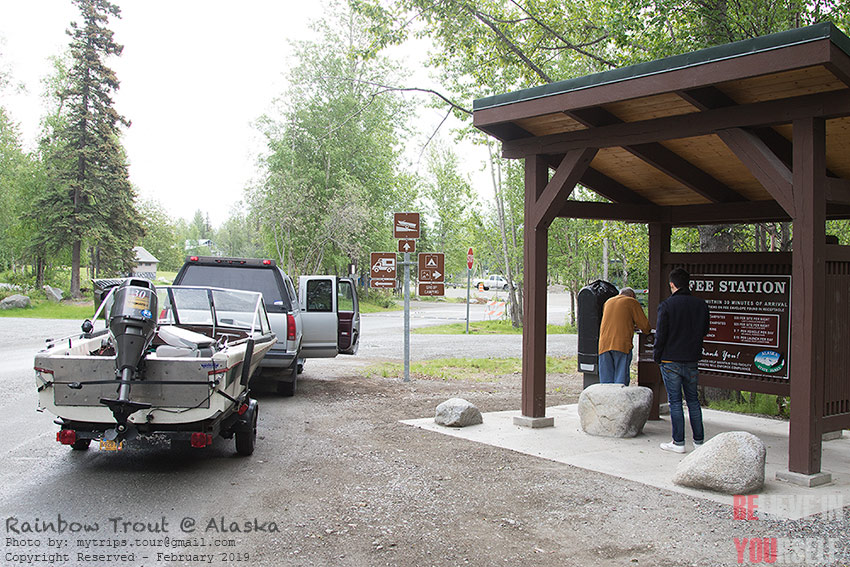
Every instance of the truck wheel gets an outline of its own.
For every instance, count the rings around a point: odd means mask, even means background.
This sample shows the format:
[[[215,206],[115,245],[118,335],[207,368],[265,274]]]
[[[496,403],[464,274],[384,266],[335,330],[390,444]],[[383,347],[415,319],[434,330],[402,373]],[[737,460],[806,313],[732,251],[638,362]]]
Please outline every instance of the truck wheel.
[[[298,371],[298,366],[297,362],[294,362],[291,367],[285,370],[285,374],[287,377],[287,381],[277,381],[276,386],[276,390],[278,394],[284,397],[293,397],[296,391]]]
[[[89,448],[91,441],[90,439],[77,439],[71,446],[73,450],[77,450],[81,451],[86,450]]]
[[[250,425],[250,429],[245,431],[235,431],[235,443],[237,454],[244,456],[250,456],[254,451],[257,433],[258,407],[257,405],[254,410],[250,412],[251,416],[247,416]]]

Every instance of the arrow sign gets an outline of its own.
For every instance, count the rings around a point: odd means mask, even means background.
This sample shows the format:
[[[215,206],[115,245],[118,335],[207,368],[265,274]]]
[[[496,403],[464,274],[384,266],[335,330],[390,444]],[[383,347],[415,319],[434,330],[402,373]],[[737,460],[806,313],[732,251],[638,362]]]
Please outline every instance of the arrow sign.
[[[398,251],[403,253],[406,252],[411,253],[415,252],[415,240],[407,239],[403,239],[398,241]]]
[[[444,253],[420,253],[418,262],[419,274],[419,278],[420,282],[443,282],[444,278]]]
[[[370,256],[371,270],[370,287],[377,288],[395,287],[397,262],[396,259],[396,253],[392,252],[372,252]]]

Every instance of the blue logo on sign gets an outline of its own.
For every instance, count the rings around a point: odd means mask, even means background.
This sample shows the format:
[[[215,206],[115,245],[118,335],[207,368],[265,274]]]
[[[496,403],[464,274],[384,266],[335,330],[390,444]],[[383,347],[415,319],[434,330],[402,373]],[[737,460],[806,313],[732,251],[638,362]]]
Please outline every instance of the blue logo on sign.
[[[141,311],[142,318],[143,317],[149,319],[153,318],[152,317],[152,313],[150,310],[146,309],[145,309]]]

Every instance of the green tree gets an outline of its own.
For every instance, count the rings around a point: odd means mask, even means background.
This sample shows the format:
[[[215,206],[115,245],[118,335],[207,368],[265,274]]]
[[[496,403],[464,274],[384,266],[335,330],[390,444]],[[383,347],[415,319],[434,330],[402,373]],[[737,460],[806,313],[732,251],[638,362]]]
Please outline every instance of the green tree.
[[[69,247],[71,251],[71,296],[79,297],[82,254],[88,244],[95,275],[104,272],[120,273],[131,267],[134,262],[132,247],[142,233],[139,215],[135,209],[135,193],[129,182],[126,159],[120,141],[121,127],[130,125],[113,107],[112,93],[120,87],[115,74],[104,62],[107,57],[120,55],[123,47],[114,41],[113,32],[106,27],[110,16],[121,17],[119,8],[107,0],[72,0],[81,12],[82,22],[72,22],[69,30],[71,66],[56,95],[60,105],[45,144],[47,165],[50,177],[46,192],[36,204],[33,213],[39,217],[40,238],[49,249],[58,251]]]
[[[471,239],[480,222],[477,213],[477,199],[468,180],[463,177],[459,170],[458,157],[450,147],[439,145],[432,147],[428,157],[427,169],[429,176],[423,191],[424,209],[430,222],[427,233],[429,249],[445,253],[445,269],[447,274],[465,273],[467,249],[472,243]]]
[[[165,209],[159,202],[150,200],[141,200],[138,207],[142,220],[144,235],[138,243],[159,260],[158,269],[166,271],[177,271],[183,264],[183,242],[179,239],[175,221],[168,214]]]
[[[365,49],[375,41],[360,16],[348,10],[347,4],[334,4],[332,18],[316,25],[322,40],[298,44],[297,65],[291,70],[290,89],[279,101],[279,109],[275,114],[263,117],[258,124],[267,140],[268,150],[262,160],[263,182],[249,192],[248,201],[252,217],[256,218],[267,250],[292,274],[347,271],[349,264],[368,265],[368,251],[386,249],[391,243],[391,211],[409,207],[414,202],[415,186],[410,177],[400,173],[401,130],[407,115],[405,104],[395,93],[381,86],[389,82],[393,66],[380,58],[365,54]]]

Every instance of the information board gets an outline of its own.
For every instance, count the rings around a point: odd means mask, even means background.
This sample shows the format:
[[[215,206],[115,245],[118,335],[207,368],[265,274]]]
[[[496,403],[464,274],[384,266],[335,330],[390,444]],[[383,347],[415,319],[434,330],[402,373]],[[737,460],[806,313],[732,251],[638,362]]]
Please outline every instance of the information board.
[[[693,294],[706,300],[710,313],[710,331],[704,340],[703,357],[699,365],[701,370],[761,377],[788,378],[788,365],[790,326],[790,298],[791,276],[785,275],[691,275],[691,289]]]

